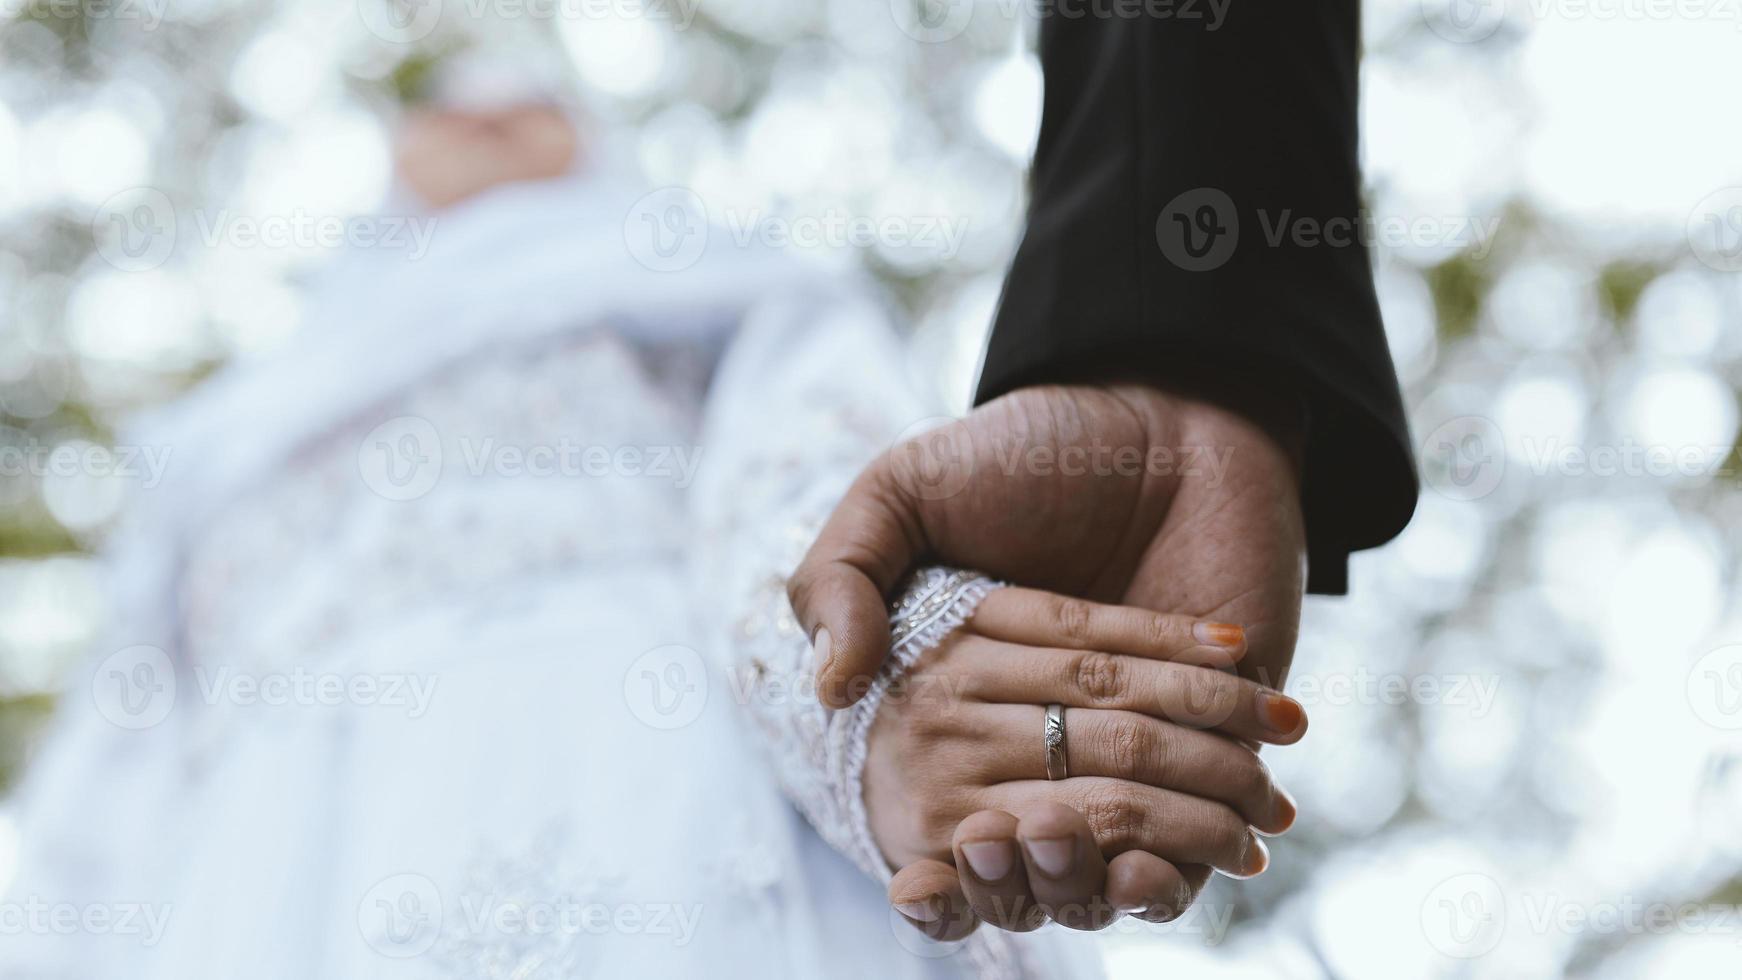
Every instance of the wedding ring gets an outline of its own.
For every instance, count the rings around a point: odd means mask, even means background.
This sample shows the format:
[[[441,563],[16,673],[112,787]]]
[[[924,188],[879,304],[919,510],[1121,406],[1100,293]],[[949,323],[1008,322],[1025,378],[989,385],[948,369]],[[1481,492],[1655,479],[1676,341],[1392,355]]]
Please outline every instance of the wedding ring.
[[[1067,756],[1063,705],[1055,703],[1046,707],[1044,736],[1045,750],[1045,767],[1048,780],[1061,780],[1068,776],[1066,760]]]

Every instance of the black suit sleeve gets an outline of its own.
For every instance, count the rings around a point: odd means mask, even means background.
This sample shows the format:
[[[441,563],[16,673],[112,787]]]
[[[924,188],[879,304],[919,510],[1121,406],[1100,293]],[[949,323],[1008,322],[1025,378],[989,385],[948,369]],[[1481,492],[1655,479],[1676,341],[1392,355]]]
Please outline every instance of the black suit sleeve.
[[[1402,529],[1413,512],[1418,486],[1397,381],[1381,327],[1368,254],[1357,224],[1361,211],[1357,126],[1358,0],[1245,0],[1221,5],[1225,16],[1214,28],[1209,0],[1148,0],[1139,16],[1069,16],[1070,12],[1122,9],[1085,0],[1056,0],[1041,25],[1045,96],[1027,229],[1005,285],[978,387],[978,402],[1034,383],[1191,375],[1212,387],[1220,377],[1292,393],[1306,411],[1302,504],[1307,523],[1310,591],[1343,593],[1348,553],[1385,542]]]

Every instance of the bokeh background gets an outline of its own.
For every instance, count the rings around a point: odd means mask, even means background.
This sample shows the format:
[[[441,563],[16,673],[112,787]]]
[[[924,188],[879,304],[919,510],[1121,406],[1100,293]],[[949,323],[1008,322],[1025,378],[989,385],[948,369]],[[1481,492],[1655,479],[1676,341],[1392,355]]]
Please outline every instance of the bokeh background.
[[[1197,913],[1168,928],[1122,926],[1094,939],[1116,977],[1737,976],[1742,956],[1742,646],[1737,382],[1742,379],[1742,13],[1728,0],[1372,0],[1365,9],[1364,141],[1377,281],[1427,480],[1415,521],[1398,542],[1355,561],[1351,599],[1310,601],[1292,689],[1314,718],[1305,745],[1269,756],[1305,815],[1258,880],[1217,883]],[[834,246],[881,278],[910,318],[915,357],[961,407],[1020,222],[1040,95],[1033,8],[1016,0],[700,0],[521,3],[514,0],[297,0],[0,0],[0,589],[0,788],[14,785],[73,665],[88,652],[108,613],[93,553],[138,481],[93,457],[130,413],[170,399],[231,358],[266,354],[297,328],[301,284],[333,255],[324,246],[236,247],[184,234],[160,263],[139,269],[103,250],[143,187],[203,213],[348,215],[375,208],[392,192],[391,133],[408,107],[447,96],[537,90],[590,117],[595,136],[663,182],[764,215],[941,216],[967,228],[959,249]],[[0,885],[24,845],[0,810]]]

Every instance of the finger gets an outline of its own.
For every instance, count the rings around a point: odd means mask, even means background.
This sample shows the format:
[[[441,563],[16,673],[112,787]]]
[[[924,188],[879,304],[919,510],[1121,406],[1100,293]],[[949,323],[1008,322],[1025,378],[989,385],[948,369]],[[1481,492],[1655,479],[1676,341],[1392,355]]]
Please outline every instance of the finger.
[[[1106,899],[1117,911],[1151,922],[1166,922],[1175,919],[1194,903],[1209,870],[1195,865],[1200,874],[1195,881],[1174,864],[1145,851],[1132,850],[1118,855],[1107,865]]]
[[[1254,751],[1219,734],[1186,728],[1133,711],[1069,708],[1065,712],[1066,771],[1070,777],[1106,777],[1128,780],[1224,803],[1262,833],[1273,835],[1286,832],[1296,819],[1296,806]],[[996,733],[997,749],[986,754],[990,764],[978,773],[987,783],[1045,779],[1044,709],[1037,705],[974,705],[965,722],[980,732]]]
[[[905,495],[889,475],[886,456],[875,462],[854,482],[787,583],[787,590],[796,618],[813,643],[819,696],[829,707],[844,708],[860,698],[886,657],[890,636],[885,598],[918,555],[922,543]]]
[[[932,939],[945,942],[962,939],[972,932],[979,921],[970,908],[962,889],[957,869],[943,862],[923,858],[898,871],[889,883],[887,894],[892,905],[910,924]]]
[[[1008,812],[1028,812],[1044,802],[1056,802],[1075,809],[1086,818],[1104,855],[1116,855],[1133,850],[1145,850],[1177,865],[1202,863],[1233,877],[1245,878],[1260,874],[1268,865],[1268,850],[1240,816],[1224,804],[1177,792],[1105,777],[1074,777],[1059,781],[1019,781],[997,784],[985,790],[988,803]]]
[[[1045,803],[1022,815],[1017,827],[1030,887],[1036,901],[1048,917],[1066,927],[1081,930],[1095,930],[1105,927],[1118,916],[1104,896],[1107,866],[1086,819],[1076,811],[1058,803]]]
[[[1239,738],[1275,744],[1293,744],[1304,735],[1308,722],[1300,703],[1258,683],[1224,671],[1101,652],[1023,647],[975,636],[962,641],[952,653],[965,695],[987,702],[1033,704],[1059,703],[1069,707],[1136,711],[1198,730],[1216,729]]]
[[[956,866],[961,871],[961,883],[971,909],[978,918],[1008,931],[1027,932],[1039,927],[1047,920],[1029,888],[1026,867],[1019,854],[1017,842],[1018,819],[1007,812],[989,810],[971,814],[958,825],[953,841]]]
[[[975,631],[985,636],[1027,646],[1103,651],[1215,667],[1231,667],[1246,653],[1244,629],[1236,625],[1206,621],[1190,616],[1167,614],[1134,607],[1104,604],[1034,589],[1009,587],[994,591],[981,602],[972,619]]]

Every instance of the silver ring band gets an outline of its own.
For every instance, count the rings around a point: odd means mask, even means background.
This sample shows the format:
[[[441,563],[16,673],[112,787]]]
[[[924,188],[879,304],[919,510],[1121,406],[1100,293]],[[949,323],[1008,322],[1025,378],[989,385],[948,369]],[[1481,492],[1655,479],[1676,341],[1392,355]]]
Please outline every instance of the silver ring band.
[[[1064,705],[1055,703],[1047,705],[1045,717],[1044,742],[1045,746],[1045,767],[1048,780],[1059,780],[1068,777],[1066,740],[1064,720]]]

